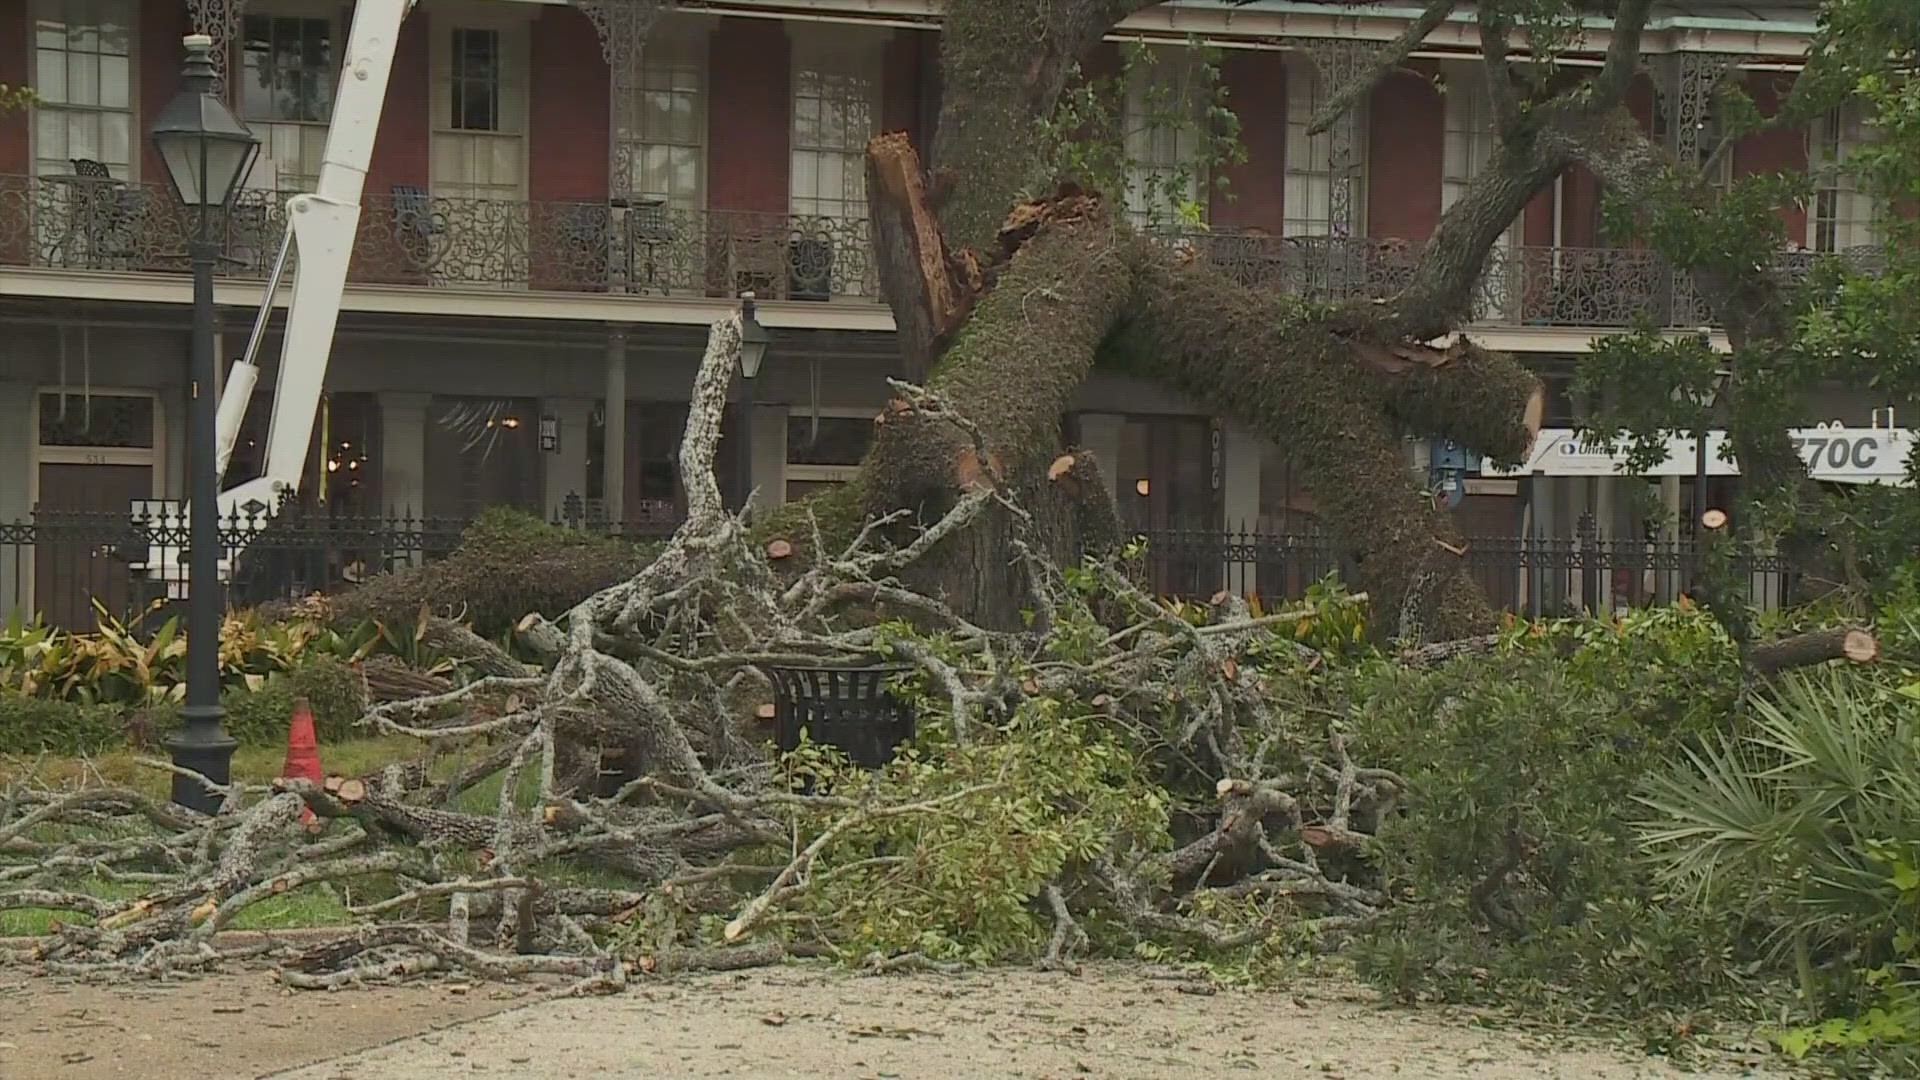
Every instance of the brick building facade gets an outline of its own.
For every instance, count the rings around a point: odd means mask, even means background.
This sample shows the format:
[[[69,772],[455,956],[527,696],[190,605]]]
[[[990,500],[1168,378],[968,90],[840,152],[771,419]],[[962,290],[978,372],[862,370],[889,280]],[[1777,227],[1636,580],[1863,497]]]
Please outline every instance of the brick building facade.
[[[404,23],[378,139],[305,497],[349,508],[460,517],[497,502],[557,513],[574,504],[617,520],[674,512],[672,453],[703,326],[751,287],[776,338],[752,408],[728,420],[753,425],[753,462],[721,462],[774,501],[838,481],[859,457],[894,363],[890,314],[878,302],[866,240],[861,147],[882,129],[932,136],[938,80],[935,0],[711,0],[663,18],[637,57],[599,1],[423,0]],[[44,104],[0,121],[0,523],[44,509],[105,508],[183,494],[188,283],[179,272],[178,221],[144,132],[178,85],[181,38],[214,12],[232,101],[265,145],[229,228],[221,348],[241,349],[278,237],[285,195],[314,183],[351,7],[316,0],[0,0],[0,82],[34,87]],[[1322,87],[1399,29],[1401,16],[1288,0],[1237,6],[1184,0],[1130,19],[1091,66],[1116,68],[1120,41],[1139,38],[1177,55],[1191,35],[1215,45],[1248,155],[1206,199],[1207,229],[1195,237],[1227,271],[1250,282],[1335,297],[1384,289],[1493,150],[1467,21],[1447,21],[1357,115],[1320,137],[1305,134]],[[1600,231],[1597,182],[1576,168],[1533,201],[1492,259],[1476,336],[1533,360],[1555,388],[1559,425],[1573,420],[1563,384],[1571,356],[1641,314],[1696,333],[1700,304],[1650,253],[1613,245]],[[1100,453],[1125,512],[1141,524],[1198,528],[1309,517],[1279,450],[1156,389],[1101,375],[1080,392],[1071,434]],[[1716,77],[1742,79],[1764,111],[1776,108],[1813,30],[1806,3],[1749,1],[1739,13],[1663,14],[1650,24],[1636,110],[1650,130],[1687,155],[1714,143],[1708,95]],[[1614,478],[1540,478],[1481,483],[1461,509],[1474,530],[1565,529],[1584,511],[1630,527]],[[1844,155],[1861,135],[1851,118],[1835,115],[1807,130],[1771,130],[1722,154],[1723,175],[1810,168]],[[1873,243],[1870,208],[1839,180],[1828,182],[1788,230],[1809,251],[1840,251]],[[1840,393],[1814,414],[1861,423],[1883,403]],[[0,567],[0,607],[32,602],[33,572]],[[272,387],[269,368],[233,466],[243,476]],[[1680,506],[1687,478],[1668,478],[1662,495]],[[1597,58],[1607,41],[1597,26],[1585,44]],[[1149,157],[1180,141],[1143,139]]]

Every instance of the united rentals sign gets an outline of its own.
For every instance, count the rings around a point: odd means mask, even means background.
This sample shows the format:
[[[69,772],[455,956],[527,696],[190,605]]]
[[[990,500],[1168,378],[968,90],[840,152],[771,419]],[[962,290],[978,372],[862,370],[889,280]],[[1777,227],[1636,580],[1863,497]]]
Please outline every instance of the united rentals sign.
[[[1822,426],[1791,431],[1792,439],[1815,480],[1857,484],[1906,482],[1908,459],[1914,444],[1912,433],[1906,428]],[[1678,434],[1668,438],[1664,460],[1645,470],[1631,470],[1625,446],[1610,450],[1586,441],[1573,429],[1542,429],[1525,464],[1508,470],[1482,462],[1480,472],[1484,477],[1641,475],[1654,477],[1695,475],[1698,464],[1694,437]],[[1737,476],[1737,464],[1726,451],[1726,433],[1715,431],[1708,433],[1706,471],[1709,476]]]

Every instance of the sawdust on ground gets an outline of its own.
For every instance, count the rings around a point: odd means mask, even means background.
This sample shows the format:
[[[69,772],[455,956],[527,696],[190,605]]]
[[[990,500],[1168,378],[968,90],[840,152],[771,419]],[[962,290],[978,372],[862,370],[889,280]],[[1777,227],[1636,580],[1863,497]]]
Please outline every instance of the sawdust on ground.
[[[550,1080],[581,1078],[805,1077],[886,1080],[1218,1079],[1223,1072],[1361,1080],[1470,1077],[1476,1080],[1650,1080],[1683,1074],[1665,1062],[1598,1039],[1480,1024],[1463,1014],[1381,1009],[1364,990],[1319,982],[1278,993],[1219,991],[1132,965],[1101,965],[1075,976],[1000,969],[967,975],[865,977],[813,968],[787,968],[649,984],[610,999],[543,998],[539,987],[495,987],[450,983],[289,995],[261,971],[175,984],[101,987],[0,975],[0,1077],[94,1078],[138,1076],[155,1080],[277,1076],[290,1080],[357,1080],[489,1076]],[[1767,1075],[1758,1059],[1728,1058],[1702,1075],[1714,1079]]]

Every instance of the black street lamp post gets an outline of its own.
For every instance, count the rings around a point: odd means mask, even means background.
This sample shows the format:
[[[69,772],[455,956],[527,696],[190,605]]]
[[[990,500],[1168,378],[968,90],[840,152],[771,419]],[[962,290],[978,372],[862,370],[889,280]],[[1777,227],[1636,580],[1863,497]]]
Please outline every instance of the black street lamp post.
[[[743,511],[747,509],[753,489],[753,450],[752,441],[756,379],[770,343],[770,334],[757,320],[755,314],[755,294],[749,291],[741,294],[741,332],[740,367],[743,380],[739,476]]]
[[[212,227],[215,213],[229,207],[258,151],[259,142],[213,93],[212,39],[204,35],[190,35],[183,39],[187,54],[183,89],[169,102],[150,132],[176,196],[196,216],[188,250],[193,282],[191,372],[187,691],[181,731],[167,741],[173,764],[223,786],[229,781],[231,759],[236,743],[223,729],[218,658],[222,608],[218,566],[222,548],[217,507],[216,417],[219,374],[214,351],[213,271],[221,251]],[[219,799],[195,778],[175,773],[172,791],[173,802],[207,812],[217,809]]]

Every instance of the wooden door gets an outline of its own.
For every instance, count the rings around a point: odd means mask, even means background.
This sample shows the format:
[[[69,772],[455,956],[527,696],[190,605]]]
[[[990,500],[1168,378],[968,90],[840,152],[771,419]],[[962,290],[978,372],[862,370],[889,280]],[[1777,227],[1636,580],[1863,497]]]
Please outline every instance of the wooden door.
[[[132,503],[151,497],[153,480],[151,465],[46,463],[39,465],[39,495],[34,562],[36,609],[50,624],[73,630],[89,630],[95,625],[93,601],[97,599],[115,618],[127,617],[135,595],[124,545],[133,537],[128,522]]]

